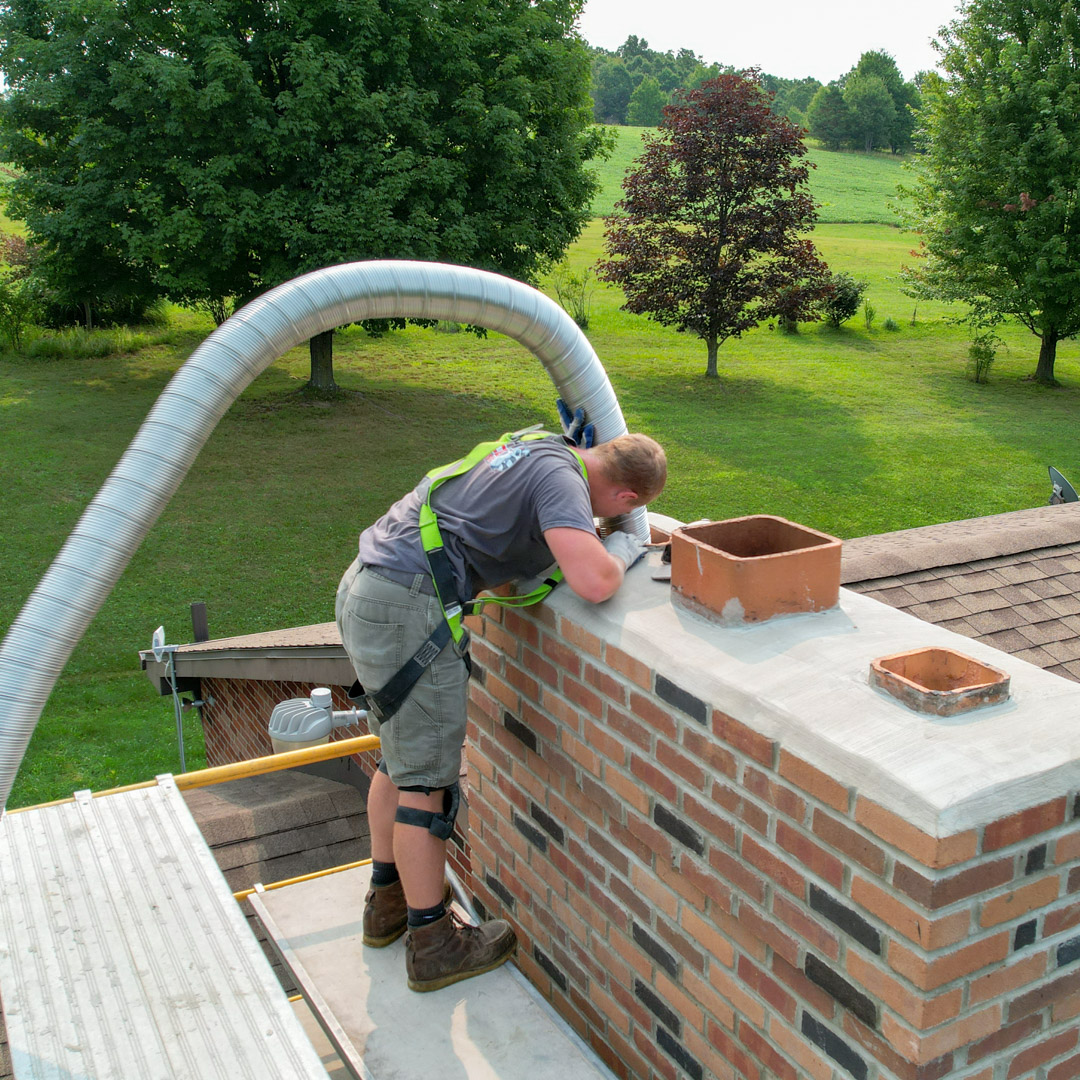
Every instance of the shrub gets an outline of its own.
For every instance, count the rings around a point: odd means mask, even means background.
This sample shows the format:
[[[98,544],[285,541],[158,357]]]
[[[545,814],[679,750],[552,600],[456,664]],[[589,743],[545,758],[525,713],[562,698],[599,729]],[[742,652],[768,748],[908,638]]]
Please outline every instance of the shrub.
[[[26,351],[27,355],[34,358],[57,359],[85,359],[130,353],[151,345],[160,344],[168,337],[168,333],[152,335],[144,332],[135,332],[125,327],[88,331],[79,327],[42,335],[31,341]]]
[[[876,309],[866,300],[863,305],[863,310],[866,329],[871,330],[876,314]]]
[[[581,329],[586,330],[589,324],[591,301],[593,290],[591,283],[592,271],[587,268],[579,273],[573,272],[565,262],[555,268],[551,277],[551,283],[559,303]]]
[[[839,272],[831,275],[832,294],[823,301],[824,319],[830,325],[837,328],[844,322],[853,317],[858,310],[863,295],[868,287],[868,282],[856,279],[847,273]]]
[[[990,369],[996,357],[996,353],[1002,341],[993,331],[985,331],[975,335],[968,351],[968,371],[971,378],[977,383],[987,383]]]
[[[889,317],[884,320],[882,325],[884,330],[891,332],[899,331],[900,327],[896,320],[891,317]]]

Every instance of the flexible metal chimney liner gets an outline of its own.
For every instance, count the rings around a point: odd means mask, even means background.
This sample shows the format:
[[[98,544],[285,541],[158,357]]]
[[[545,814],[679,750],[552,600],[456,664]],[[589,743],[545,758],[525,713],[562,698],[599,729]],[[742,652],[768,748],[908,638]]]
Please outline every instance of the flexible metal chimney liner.
[[[195,351],[164,390],[129,447],[17,617],[0,646],[0,806],[4,806],[44,703],[68,658],[138,546],[176,490],[218,421],[248,384],[278,357],[315,335],[362,319],[404,317],[443,319],[485,327],[514,338],[541,359],[560,396],[573,408],[583,407],[596,428],[597,441],[608,441],[627,429],[608,377],[588,341],[564,310],[536,289],[496,274],[437,263],[378,261],[338,265],[289,281],[253,301],[209,336]],[[626,524],[643,540],[649,537],[646,514],[642,508]]]

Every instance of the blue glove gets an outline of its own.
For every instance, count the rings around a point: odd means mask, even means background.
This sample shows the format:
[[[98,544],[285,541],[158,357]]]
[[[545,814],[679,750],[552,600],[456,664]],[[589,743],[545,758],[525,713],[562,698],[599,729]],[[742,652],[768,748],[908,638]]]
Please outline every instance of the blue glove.
[[[579,408],[571,414],[567,404],[559,397],[556,402],[564,434],[574,442],[579,448],[588,449],[594,445],[595,437],[595,429],[593,424],[585,422],[584,408]]]
[[[645,555],[646,545],[635,536],[617,529],[603,539],[603,545],[607,552],[624,563],[625,570],[628,570]]]

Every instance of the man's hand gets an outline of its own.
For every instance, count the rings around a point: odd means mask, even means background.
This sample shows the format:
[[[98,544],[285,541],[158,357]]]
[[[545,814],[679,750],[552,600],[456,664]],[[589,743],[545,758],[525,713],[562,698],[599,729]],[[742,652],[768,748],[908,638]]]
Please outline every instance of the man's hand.
[[[607,552],[624,563],[625,570],[628,570],[645,555],[646,545],[635,536],[626,532],[618,530],[611,533],[603,539],[603,545]]]
[[[589,449],[594,445],[595,437],[595,429],[593,424],[585,422],[584,408],[580,408],[571,413],[567,405],[562,399],[558,397],[556,404],[564,434],[582,449]]]

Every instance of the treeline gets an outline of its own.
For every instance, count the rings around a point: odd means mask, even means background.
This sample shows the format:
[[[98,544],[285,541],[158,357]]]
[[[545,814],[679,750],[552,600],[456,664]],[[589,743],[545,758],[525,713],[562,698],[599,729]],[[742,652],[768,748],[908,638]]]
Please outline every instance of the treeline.
[[[814,78],[788,79],[763,73],[760,83],[772,95],[771,110],[791,120],[830,149],[888,149],[897,153],[911,149],[914,126],[913,110],[919,106],[919,75],[915,81],[905,81],[889,53],[868,50],[848,73],[826,85]],[[692,90],[734,68],[707,62],[689,48],[661,52],[649,48],[647,41],[632,34],[616,51],[590,47],[594,119],[603,124],[643,126],[658,126],[664,106],[670,104],[677,90]]]

